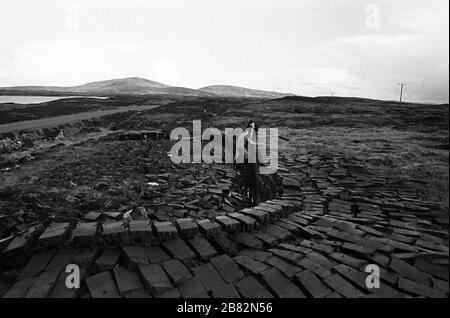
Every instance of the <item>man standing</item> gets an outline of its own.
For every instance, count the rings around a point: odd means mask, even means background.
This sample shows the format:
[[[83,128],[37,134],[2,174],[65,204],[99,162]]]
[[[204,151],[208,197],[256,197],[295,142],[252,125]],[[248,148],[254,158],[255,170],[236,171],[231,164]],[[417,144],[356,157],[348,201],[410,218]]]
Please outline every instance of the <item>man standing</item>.
[[[238,138],[237,142],[236,163],[237,169],[240,173],[241,181],[241,185],[244,197],[256,205],[260,202],[260,185],[259,176],[258,153],[258,138],[257,140],[258,127],[254,121],[250,120],[247,125],[246,129]]]

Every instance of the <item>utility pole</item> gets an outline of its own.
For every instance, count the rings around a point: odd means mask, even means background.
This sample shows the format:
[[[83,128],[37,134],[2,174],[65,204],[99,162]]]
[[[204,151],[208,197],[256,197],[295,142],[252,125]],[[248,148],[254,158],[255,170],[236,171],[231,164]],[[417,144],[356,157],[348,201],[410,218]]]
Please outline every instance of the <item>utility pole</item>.
[[[397,85],[401,86],[400,99],[400,105],[402,102],[403,98],[403,94],[404,86],[408,85],[406,84],[408,83],[401,83]]]

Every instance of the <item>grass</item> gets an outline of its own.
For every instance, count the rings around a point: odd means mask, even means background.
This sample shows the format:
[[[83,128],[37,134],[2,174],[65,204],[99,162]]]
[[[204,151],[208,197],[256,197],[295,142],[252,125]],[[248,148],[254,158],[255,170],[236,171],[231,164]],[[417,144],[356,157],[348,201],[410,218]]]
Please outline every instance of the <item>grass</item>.
[[[449,208],[449,150],[449,129],[448,105],[430,105],[404,104],[358,99],[314,99],[288,98],[283,100],[265,101],[250,101],[236,105],[232,104],[214,109],[218,115],[209,119],[208,125],[222,129],[226,127],[243,127],[249,118],[253,118],[263,127],[278,127],[281,135],[290,139],[290,143],[282,143],[281,150],[305,153],[344,153],[346,156],[356,158],[365,162],[368,168],[382,175],[396,176],[403,179],[414,181],[405,183],[424,200],[440,203],[444,211],[448,214]]]
[[[112,115],[101,120],[102,124],[114,129],[152,129],[162,128],[169,132],[176,127],[192,128],[192,119],[202,119],[202,128],[213,127],[218,129],[244,127],[249,119],[255,119],[261,127],[280,128],[280,135],[289,138],[290,142],[281,144],[282,150],[304,153],[343,153],[347,156],[359,159],[366,163],[367,167],[380,174],[400,177],[409,180],[408,187],[416,191],[424,200],[439,202],[448,215],[449,205],[448,193],[449,187],[449,105],[441,105],[397,104],[399,103],[347,98],[320,98],[316,99],[293,97],[276,100],[264,100],[227,98],[165,97],[144,97],[112,100],[107,106],[112,106],[116,103],[125,104],[162,104],[159,108],[148,111]],[[22,114],[32,110],[33,115],[44,114],[51,110],[44,108],[35,107],[24,110]]]
[[[312,152],[317,153],[343,153],[347,156],[356,158],[365,162],[368,168],[382,175],[394,176],[414,182],[406,182],[410,189],[416,191],[423,200],[440,203],[447,214],[449,210],[449,199],[448,195],[449,187],[449,155],[448,150],[439,149],[444,139],[449,137],[443,132],[437,132],[433,134],[417,132],[401,131],[390,128],[373,128],[369,129],[329,127],[319,127],[310,129],[295,129],[285,128],[281,131],[292,141],[284,146],[285,150],[306,153]]]

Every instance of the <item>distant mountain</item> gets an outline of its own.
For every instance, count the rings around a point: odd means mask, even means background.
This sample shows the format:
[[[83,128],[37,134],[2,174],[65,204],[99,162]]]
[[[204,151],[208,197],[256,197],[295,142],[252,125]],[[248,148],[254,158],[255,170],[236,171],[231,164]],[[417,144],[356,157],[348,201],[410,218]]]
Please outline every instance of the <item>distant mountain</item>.
[[[204,96],[214,96],[211,94],[188,88],[173,87],[157,82],[141,78],[132,77],[132,78],[117,79],[88,83],[83,85],[70,87],[44,86],[24,86],[0,88],[0,95],[12,94],[23,95],[71,95],[94,96],[130,95],[164,95],[168,94],[173,95]]]
[[[86,84],[80,86],[65,88],[70,91],[91,94],[101,92],[108,95],[113,94],[119,95],[122,94],[145,94],[149,91],[151,93],[155,91],[163,90],[169,87],[169,86],[161,83],[141,78],[137,78],[133,77],[133,78],[116,79],[103,81],[94,82]]]
[[[271,99],[280,98],[288,96],[292,96],[292,94],[286,94],[275,92],[259,90],[235,86],[225,85],[215,85],[213,86],[209,86],[201,88],[198,90],[205,92],[211,93],[219,96],[234,97],[239,97],[262,98],[267,98]]]
[[[175,87],[141,78],[133,77],[130,78],[117,79],[88,83],[83,85],[70,87],[46,86],[21,86],[0,88],[0,95],[65,95],[100,96],[125,95],[172,95],[208,97],[206,96],[237,97],[274,98],[280,98],[290,95],[232,86],[209,86],[198,90],[181,87]]]

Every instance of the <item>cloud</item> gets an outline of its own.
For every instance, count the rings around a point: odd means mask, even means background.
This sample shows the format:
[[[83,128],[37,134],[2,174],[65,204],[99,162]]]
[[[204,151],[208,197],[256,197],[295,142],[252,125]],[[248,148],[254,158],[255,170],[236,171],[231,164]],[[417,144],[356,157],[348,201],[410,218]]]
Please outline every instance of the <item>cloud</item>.
[[[188,3],[184,1],[130,1],[125,4],[119,1],[90,1],[80,5],[80,24],[73,29],[67,26],[72,0],[57,4],[37,5],[31,0],[21,6],[15,1],[7,1],[0,13],[0,86],[36,84],[41,85],[71,85],[117,77],[138,76],[177,86],[197,87],[215,84],[228,84],[314,96],[330,94],[388,99],[398,99],[398,82],[408,82],[405,99],[412,101],[448,102],[449,94],[449,33],[448,0],[376,0],[380,10],[380,28],[366,28],[367,5],[374,2],[370,0],[345,0],[332,2],[323,0],[285,1],[281,4],[272,0],[253,0],[238,4],[227,1]]]
[[[290,70],[286,75],[290,87],[290,91],[309,96],[326,96],[339,93],[342,95],[355,95],[361,88],[358,84],[358,78],[345,69],[337,68],[304,67]]]
[[[411,10],[398,14],[397,18],[391,21],[392,26],[397,26],[405,30],[418,34],[427,34],[433,36],[439,34],[442,36],[449,35],[449,23],[448,2],[447,0],[445,5],[446,9],[436,10],[425,10],[427,9],[420,10]]]
[[[353,37],[339,40],[329,45],[329,50],[335,52],[334,61],[337,65],[346,69],[357,78],[366,91],[374,97],[379,97],[389,99],[397,94],[396,84],[400,82],[408,82],[410,94],[405,97],[413,101],[431,101],[440,102],[448,100],[448,78],[449,74],[448,51],[448,43],[439,36],[433,37],[417,34],[415,35],[370,35]],[[439,87],[440,95],[435,95],[436,87]],[[431,87],[433,91],[428,91]]]
[[[155,56],[151,49],[133,44],[123,43],[109,43],[82,41],[70,41],[66,40],[20,45],[16,46],[11,55],[0,62],[0,86],[21,85],[55,85],[54,79],[58,79],[57,85],[76,85],[91,81],[133,76],[140,76],[172,85],[181,85],[182,81],[174,63],[167,58]]]
[[[441,103],[448,102],[449,96],[449,50],[448,27],[442,30],[448,23],[448,13],[432,11],[411,11],[398,16],[394,20],[388,21],[388,25],[399,27],[404,31],[386,34],[382,29],[379,34],[364,34],[340,38],[315,47],[308,62],[316,67],[300,67],[290,72],[290,79],[291,87],[299,94],[312,95],[319,95],[332,92],[338,95],[345,95],[387,99],[397,99],[399,92],[397,84],[405,82],[409,83],[405,96],[407,100],[415,102],[432,102]]]

